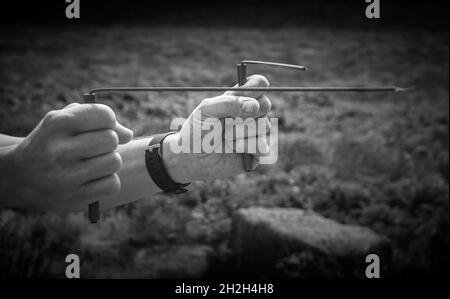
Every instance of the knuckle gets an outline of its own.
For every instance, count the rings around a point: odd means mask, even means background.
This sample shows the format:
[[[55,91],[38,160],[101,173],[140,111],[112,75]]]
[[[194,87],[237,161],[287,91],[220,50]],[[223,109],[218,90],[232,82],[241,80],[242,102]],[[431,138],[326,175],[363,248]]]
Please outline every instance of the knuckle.
[[[55,110],[51,110],[53,111],[49,111],[44,117],[43,120],[44,124],[48,124],[53,123],[55,119],[57,116],[57,111]]]
[[[119,138],[116,132],[112,130],[106,130],[105,135],[103,139],[104,144],[106,145],[107,149],[112,150],[116,149],[119,144]]]
[[[106,127],[110,128],[114,128],[116,124],[116,116],[113,110],[108,106],[101,104],[96,104],[98,113],[97,117],[99,117],[106,126]]]
[[[77,192],[80,196],[84,196],[89,195],[90,192],[88,184],[84,183],[85,184],[81,184],[78,188]]]
[[[68,109],[73,107],[81,105],[77,102],[72,102],[74,103],[69,104],[64,107],[64,109]]]
[[[258,118],[257,124],[256,126],[257,134],[258,136],[265,135],[269,132],[271,126],[270,122],[267,117],[262,117],[264,118]]]
[[[119,177],[116,173],[109,178],[109,181],[107,187],[105,191],[109,194],[115,194],[120,192],[121,188],[121,182]]]
[[[269,119],[267,117],[265,118],[266,122],[266,134],[267,134],[269,133],[272,126]]]
[[[43,125],[47,127],[58,127],[63,126],[72,121],[72,118],[70,114],[62,112],[61,110],[53,110],[49,112],[48,112],[43,119]]]
[[[212,99],[213,98],[205,98],[205,99],[201,101],[200,106],[202,106],[202,107],[207,105],[211,103]]]
[[[260,103],[260,110],[266,112],[266,113],[270,111],[272,107],[272,104],[269,98],[268,97],[264,97],[262,101]]]
[[[121,155],[117,152],[113,152],[115,153],[112,153],[111,159],[109,162],[112,168],[114,173],[118,171],[122,166],[123,162],[122,161]]]

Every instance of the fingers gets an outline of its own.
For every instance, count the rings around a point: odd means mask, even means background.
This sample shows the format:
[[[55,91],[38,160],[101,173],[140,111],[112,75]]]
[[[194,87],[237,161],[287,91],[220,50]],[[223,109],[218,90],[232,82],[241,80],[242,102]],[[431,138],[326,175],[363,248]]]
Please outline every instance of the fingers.
[[[86,159],[90,158],[115,151],[119,143],[119,139],[118,135],[115,130],[110,129],[104,130],[94,131],[83,133],[68,139],[66,147],[68,151],[70,151],[73,158],[78,159]]]
[[[121,155],[116,152],[111,153],[105,154],[88,160],[82,161],[72,168],[72,181],[76,181],[79,185],[79,189],[75,192],[81,197],[103,196],[115,194],[120,192],[121,186],[120,178],[117,173],[122,165]]]
[[[61,111],[60,116],[60,124],[65,130],[70,130],[74,133],[105,129],[113,129],[116,125],[116,118],[115,114],[111,108],[102,104],[80,104],[78,105],[70,105]]]
[[[260,109],[260,105],[258,101],[253,98],[245,97],[241,97],[226,95],[222,95],[220,96],[206,99],[201,103],[200,108],[202,115],[206,118],[219,118],[217,119],[228,117],[253,117],[258,114]]]
[[[89,197],[104,196],[119,193],[121,188],[121,183],[118,174],[114,174],[108,176],[91,181],[83,185],[79,194],[85,197]]]
[[[236,154],[233,153],[229,154],[212,154],[217,156],[218,158],[226,160],[226,163],[221,164],[221,168],[215,168],[213,176],[215,178],[223,178],[231,176],[235,176],[236,174],[245,172],[246,170],[244,168],[242,154]],[[253,157],[253,169],[257,167],[259,163],[259,158],[254,156]]]
[[[96,180],[106,176],[112,175],[118,172],[122,165],[122,160],[120,154],[116,152],[106,154],[86,160],[80,162],[74,167],[73,172],[76,176],[82,178],[80,184],[84,184],[92,180]]]
[[[271,102],[267,96],[265,95],[264,95],[260,97],[259,96],[258,100],[260,107],[260,109],[256,117],[263,117],[267,115],[270,112],[271,108]]]
[[[270,147],[265,136],[255,136],[247,138],[243,138],[231,141],[226,141],[224,144],[224,153],[246,153],[256,156],[254,157],[264,156],[269,154]]]
[[[122,160],[120,154],[115,151],[119,144],[126,143],[132,139],[133,135],[132,131],[126,128],[117,122],[116,117],[112,109],[105,105],[99,104],[83,104],[73,103],[60,110],[51,112],[44,120],[44,125],[58,132],[63,132],[66,136],[59,144],[59,148],[64,149],[65,157],[69,157],[67,167],[66,176],[68,181],[77,186],[75,193],[81,196],[86,197],[109,195],[119,192],[121,187],[119,177],[117,173],[122,165]]]
[[[225,140],[234,140],[242,138],[246,138],[258,136],[265,136],[270,131],[271,125],[269,119],[265,117],[266,118],[260,118],[256,120],[253,118],[248,118],[244,120],[240,119],[240,120],[235,119],[232,121],[227,121],[223,122],[224,132],[225,132],[224,137]]]
[[[269,146],[267,137],[270,131],[271,125],[268,118],[260,118],[256,120],[252,118],[247,118],[246,120],[236,119],[230,121],[226,120],[222,122],[224,130],[224,138],[222,142],[222,150],[226,153],[247,153],[254,154],[258,156],[268,154]]]
[[[70,134],[75,135],[85,132],[109,129],[115,130],[118,136],[120,144],[125,143],[131,140],[133,135],[132,131],[119,124],[116,120],[115,114],[111,108],[102,104],[83,104],[73,103],[61,110],[52,111],[47,114],[43,121],[43,125],[51,129]]]
[[[75,151],[81,157],[90,157],[83,160],[79,159],[68,165],[64,177],[64,184],[67,184],[66,189],[72,190],[81,197],[89,197],[96,196],[111,195],[119,192],[121,187],[119,178],[117,174],[122,166],[122,159],[119,153],[114,150],[118,142],[117,134],[112,130],[105,130],[101,131],[89,132],[77,137],[78,147]],[[87,144],[91,142],[87,150],[83,147],[83,143]]]

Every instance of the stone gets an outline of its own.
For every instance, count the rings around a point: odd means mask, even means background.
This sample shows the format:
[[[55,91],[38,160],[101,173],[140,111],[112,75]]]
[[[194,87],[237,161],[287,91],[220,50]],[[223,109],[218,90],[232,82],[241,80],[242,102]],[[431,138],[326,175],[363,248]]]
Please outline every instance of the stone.
[[[273,265],[282,258],[304,251],[312,251],[322,256],[326,256],[336,260],[345,260],[347,264],[349,260],[357,260],[359,264],[363,263],[367,254],[372,253],[389,256],[390,252],[390,243],[387,237],[378,234],[368,228],[354,225],[345,225],[329,219],[315,213],[293,208],[259,208],[238,209],[233,219],[230,246],[237,255],[239,263],[261,267],[265,265]]]

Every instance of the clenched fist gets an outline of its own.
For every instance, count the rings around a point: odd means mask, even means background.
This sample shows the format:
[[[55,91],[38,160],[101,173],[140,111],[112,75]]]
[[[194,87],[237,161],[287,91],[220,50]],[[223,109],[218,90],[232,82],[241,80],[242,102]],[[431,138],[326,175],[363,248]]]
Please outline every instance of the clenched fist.
[[[120,180],[117,173],[122,164],[121,156],[116,151],[118,145],[129,142],[133,136],[132,131],[124,127],[117,122],[114,112],[107,106],[99,104],[81,104],[73,103],[62,109],[49,112],[34,130],[11,151],[10,168],[14,172],[8,174],[23,192],[29,192],[29,196],[25,196],[20,203],[24,206],[38,210],[53,211],[64,211],[64,207],[72,203],[69,201],[84,200],[94,197],[119,193],[121,186]]]
[[[251,153],[253,158],[253,169],[258,165],[260,157],[268,154],[269,146],[266,136],[271,125],[267,116],[271,109],[271,103],[268,97],[262,92],[241,92],[231,90],[222,95],[204,100],[195,109],[182,126],[180,132],[166,137],[166,147],[163,151],[163,159],[169,174],[176,182],[185,183],[194,180],[204,180],[231,176],[244,172],[242,153]],[[207,143],[211,152],[205,152],[203,147],[206,136],[210,134],[217,122],[221,123],[221,130],[218,143]],[[244,87],[268,87],[270,82],[264,77],[257,74],[249,77]],[[248,121],[255,121],[255,127],[251,130],[244,130],[242,125]],[[178,154],[174,153],[173,148],[182,147],[187,143],[187,150]],[[249,150],[252,142],[255,146],[254,151]],[[197,134],[198,138],[194,132],[201,130],[202,134]],[[195,146],[199,148],[196,154]],[[243,121],[233,122],[237,119]],[[227,124],[226,119],[231,120]]]

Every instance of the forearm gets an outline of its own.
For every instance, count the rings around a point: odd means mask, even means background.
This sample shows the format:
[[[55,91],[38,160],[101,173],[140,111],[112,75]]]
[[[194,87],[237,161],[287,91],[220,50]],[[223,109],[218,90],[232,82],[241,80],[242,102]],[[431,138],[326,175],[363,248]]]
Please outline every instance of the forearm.
[[[177,142],[178,135],[174,134],[166,137],[164,140],[161,154],[164,166],[172,180],[178,183],[187,183],[202,180],[207,180],[231,176],[244,171],[242,165],[242,159],[241,155],[233,154],[215,154],[213,158],[205,159],[202,158],[203,154],[183,153],[173,153],[171,149],[171,144]],[[101,209],[110,209],[162,191],[153,181],[147,171],[145,164],[145,151],[151,139],[149,137],[135,140],[123,145],[119,146],[118,150],[122,157],[123,163],[122,167],[118,174],[121,180],[121,192],[115,195],[99,198],[101,205]],[[226,159],[226,163],[220,162],[222,159]],[[224,165],[218,169],[217,164]]]
[[[121,181],[121,189],[120,193],[114,195],[99,198],[101,209],[108,209],[128,203],[132,202],[139,199],[162,191],[152,180],[146,168],[145,161],[145,151],[151,139],[151,137],[134,140],[118,147],[118,151],[121,155],[123,164],[118,174]],[[176,135],[170,135],[164,140],[163,147],[163,162],[169,174],[174,181],[181,183],[189,182],[190,178],[185,163],[183,163],[181,155],[172,155],[170,149],[170,144],[174,139]]]

